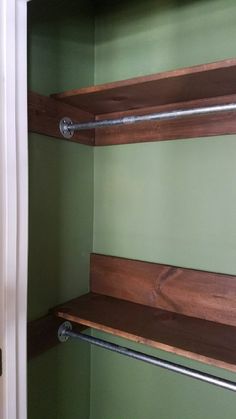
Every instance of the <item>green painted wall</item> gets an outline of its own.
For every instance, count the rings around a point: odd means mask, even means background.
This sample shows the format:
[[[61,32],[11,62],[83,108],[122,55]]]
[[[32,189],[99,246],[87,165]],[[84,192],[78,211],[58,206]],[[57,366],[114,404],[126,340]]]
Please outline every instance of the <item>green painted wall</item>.
[[[236,403],[234,393],[172,373],[125,357],[102,349],[92,349],[91,366],[92,375],[91,390],[91,419],[224,419],[234,419]],[[103,333],[95,333],[98,337],[156,356],[220,376],[234,380],[236,375],[211,367],[205,367],[202,363],[190,362],[184,358],[171,355],[163,351],[159,351],[140,345]]]
[[[29,139],[30,218],[29,233],[29,318],[34,319],[46,314],[49,308],[87,291],[88,287],[89,254],[92,248],[93,210],[93,148],[32,134]],[[70,8],[65,0],[33,0],[29,5],[29,26],[28,47],[29,55],[29,88],[43,94],[59,92],[70,88],[93,84],[94,78],[94,23],[91,2],[70,1]],[[71,343],[51,350],[30,361],[28,371],[28,419],[89,419],[90,373],[90,347],[86,345],[80,346]]]
[[[94,188],[94,251],[101,253],[190,267],[236,274],[235,248],[236,242],[235,216],[236,212],[236,195],[234,186],[236,181],[236,136],[196,140],[104,147],[95,150]],[[185,1],[181,0],[157,1],[136,1],[105,2],[98,8],[96,24],[95,79],[97,83],[115,80],[217,60],[235,56],[235,32],[236,4],[234,0],[218,1]],[[91,366],[91,419],[231,419],[235,416],[236,402],[234,394],[130,360],[93,347]],[[154,354],[220,375],[235,379],[235,375],[221,370],[137,345],[108,336],[114,341]]]
[[[234,44],[236,9],[235,0],[148,0],[144,1],[138,0],[102,0],[98,0],[96,26],[96,49],[95,53],[96,59],[95,64],[96,68],[95,77],[96,83],[110,81],[168,70],[180,67],[209,62],[235,56],[235,49]]]

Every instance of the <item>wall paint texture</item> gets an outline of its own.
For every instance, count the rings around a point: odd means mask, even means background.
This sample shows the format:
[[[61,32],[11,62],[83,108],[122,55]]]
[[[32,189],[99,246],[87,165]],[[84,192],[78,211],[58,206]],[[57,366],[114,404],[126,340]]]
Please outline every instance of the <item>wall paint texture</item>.
[[[94,194],[94,252],[208,270],[236,274],[235,250],[236,246],[236,230],[235,226],[236,198],[234,185],[236,181],[236,167],[234,163],[236,154],[236,136],[170,142],[103,147],[95,149]],[[236,5],[233,0],[221,1],[155,1],[126,1],[104,2],[98,7],[96,23],[95,76],[96,83],[100,83],[228,58],[235,55],[234,35],[235,31]],[[91,419],[223,419],[233,419],[236,407],[235,395],[129,359],[93,347],[91,370]],[[116,342],[206,371],[235,379],[235,375],[175,356],[107,336]],[[99,332],[94,332],[98,336],[105,336]]]
[[[93,148],[34,134],[31,134],[29,140],[30,207],[29,250],[29,319],[35,319],[46,314],[49,308],[88,291],[89,255],[92,249],[93,209]],[[28,33],[29,69],[29,88],[35,91],[46,95],[78,86],[93,84],[94,80],[94,20],[90,1],[70,1],[70,8],[67,1],[43,0],[35,0],[29,3],[29,29]],[[90,345],[77,346],[69,343],[52,349],[29,362],[28,373],[28,419],[88,419],[90,406]]]

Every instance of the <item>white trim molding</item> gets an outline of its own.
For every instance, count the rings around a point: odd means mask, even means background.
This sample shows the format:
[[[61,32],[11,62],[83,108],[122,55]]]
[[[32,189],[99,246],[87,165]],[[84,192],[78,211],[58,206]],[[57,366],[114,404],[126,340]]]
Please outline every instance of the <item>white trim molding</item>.
[[[28,189],[27,124],[27,89],[26,44],[27,22],[26,18],[27,4],[26,0],[0,0],[0,7],[0,346],[2,350],[2,367],[3,373],[0,379],[0,418],[5,419],[26,419],[26,308],[27,286],[27,261]]]

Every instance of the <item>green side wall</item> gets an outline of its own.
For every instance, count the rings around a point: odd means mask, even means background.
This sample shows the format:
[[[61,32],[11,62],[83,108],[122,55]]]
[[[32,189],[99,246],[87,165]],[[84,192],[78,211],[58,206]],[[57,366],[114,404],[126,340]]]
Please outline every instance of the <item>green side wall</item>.
[[[34,319],[46,314],[49,308],[88,291],[89,263],[89,254],[92,248],[93,210],[93,148],[34,134],[30,134],[29,142],[30,216],[29,236],[29,319]],[[75,87],[93,84],[94,80],[94,20],[90,1],[70,1],[70,8],[67,1],[55,1],[35,0],[29,3],[28,47],[29,55],[29,89],[46,95]],[[90,345],[81,346],[69,344],[54,348],[29,362],[28,373],[28,419],[88,419],[90,406]]]
[[[94,186],[94,252],[176,265],[236,274],[235,248],[236,244],[235,216],[236,212],[236,194],[234,185],[236,181],[236,136],[214,138],[96,148],[95,153]],[[227,58],[235,56],[234,36],[235,32],[236,6],[234,1],[136,1],[105,2],[98,8],[96,24],[95,83],[110,81]],[[91,366],[91,419],[231,419],[235,416],[236,402],[234,394],[134,361],[93,347]],[[235,379],[235,374],[178,357],[108,336],[111,340],[175,361],[180,361],[186,365]],[[105,336],[100,333],[93,333],[98,336]]]

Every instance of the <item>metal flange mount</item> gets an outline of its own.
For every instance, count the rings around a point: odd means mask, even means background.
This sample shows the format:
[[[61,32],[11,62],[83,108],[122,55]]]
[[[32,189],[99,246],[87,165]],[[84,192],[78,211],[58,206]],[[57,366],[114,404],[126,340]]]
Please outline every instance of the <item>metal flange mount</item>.
[[[70,338],[66,334],[67,331],[71,331],[72,329],[72,325],[69,321],[65,321],[59,326],[58,331],[58,338],[61,343],[65,342]]]
[[[64,117],[60,120],[59,127],[60,131],[63,137],[68,139],[72,138],[74,134],[74,130],[69,127],[73,124],[73,121],[68,117]]]

